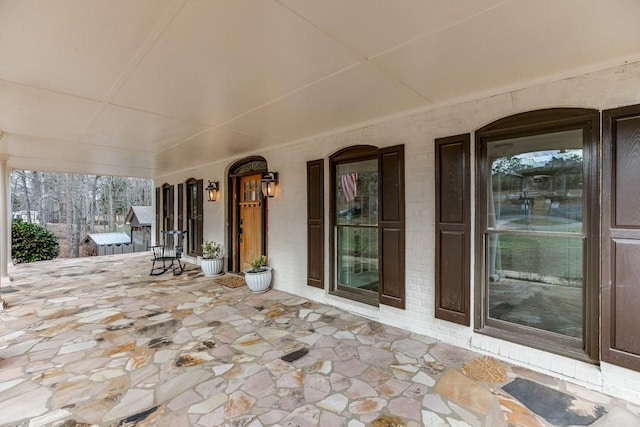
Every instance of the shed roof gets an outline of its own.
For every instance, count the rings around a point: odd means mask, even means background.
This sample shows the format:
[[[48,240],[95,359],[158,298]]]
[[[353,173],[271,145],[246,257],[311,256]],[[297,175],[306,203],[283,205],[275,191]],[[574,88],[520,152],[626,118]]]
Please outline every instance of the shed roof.
[[[87,243],[89,239],[93,241],[98,245],[108,245],[130,243],[131,241],[130,237],[126,233],[120,232],[113,233],[91,233],[83,240]]]
[[[151,225],[153,218],[153,214],[154,214],[152,206],[132,206],[129,211],[126,218],[125,222],[134,225]]]

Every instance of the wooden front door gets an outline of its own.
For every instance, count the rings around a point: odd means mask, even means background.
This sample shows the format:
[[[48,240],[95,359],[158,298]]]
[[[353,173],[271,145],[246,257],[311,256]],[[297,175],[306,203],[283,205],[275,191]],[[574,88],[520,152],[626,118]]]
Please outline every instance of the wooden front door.
[[[240,177],[239,198],[239,226],[238,233],[240,260],[240,271],[250,268],[250,264],[253,259],[263,254],[263,214],[260,185],[262,174],[258,173]]]

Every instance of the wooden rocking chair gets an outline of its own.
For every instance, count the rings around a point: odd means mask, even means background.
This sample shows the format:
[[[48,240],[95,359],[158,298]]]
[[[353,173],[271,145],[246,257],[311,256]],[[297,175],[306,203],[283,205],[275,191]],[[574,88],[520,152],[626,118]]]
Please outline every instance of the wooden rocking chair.
[[[179,275],[184,271],[186,264],[181,259],[183,251],[183,242],[186,232],[179,230],[168,230],[161,232],[162,236],[162,244],[149,247],[153,254],[152,265],[150,275],[160,275],[171,269],[174,275]]]

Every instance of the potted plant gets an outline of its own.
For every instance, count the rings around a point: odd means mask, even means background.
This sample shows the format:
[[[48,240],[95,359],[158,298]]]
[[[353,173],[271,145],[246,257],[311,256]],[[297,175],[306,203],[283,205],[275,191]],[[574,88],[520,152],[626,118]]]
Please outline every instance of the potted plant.
[[[259,293],[267,291],[270,286],[272,278],[272,267],[267,266],[268,260],[266,256],[262,255],[254,259],[251,263],[251,268],[244,270],[245,276],[245,280],[251,292]]]
[[[222,245],[212,241],[205,241],[202,245],[202,251],[201,268],[205,276],[210,277],[220,275],[223,267],[223,254]]]

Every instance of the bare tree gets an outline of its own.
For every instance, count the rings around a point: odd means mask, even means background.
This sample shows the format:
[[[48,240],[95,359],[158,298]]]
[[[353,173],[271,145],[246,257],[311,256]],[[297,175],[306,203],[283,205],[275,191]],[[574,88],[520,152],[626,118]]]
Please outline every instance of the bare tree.
[[[73,222],[74,214],[73,216],[74,205],[73,201],[69,197],[73,192],[73,179],[71,175],[67,174],[65,177],[65,196],[66,200],[65,205],[66,229],[66,236],[68,244],[69,257],[78,257],[77,247],[73,246],[74,236],[74,226]]]
[[[14,171],[11,176],[12,204],[13,211],[27,210],[26,219],[31,220],[31,212],[38,213],[41,225],[46,226],[60,221],[65,224],[63,232],[68,244],[69,256],[78,256],[80,242],[87,233],[103,231],[115,231],[124,225],[124,219],[130,207],[137,205],[149,206],[151,202],[152,186],[151,181],[147,179],[86,175],[62,174],[32,171]]]

